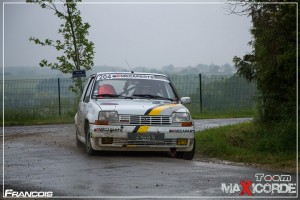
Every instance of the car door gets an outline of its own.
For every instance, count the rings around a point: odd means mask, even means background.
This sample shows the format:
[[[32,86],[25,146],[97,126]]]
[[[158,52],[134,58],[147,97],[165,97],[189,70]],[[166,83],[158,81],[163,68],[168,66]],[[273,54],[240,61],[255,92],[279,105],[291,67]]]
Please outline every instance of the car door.
[[[95,81],[95,76],[91,77],[84,91],[83,92],[82,96],[79,103],[78,110],[78,119],[77,117],[79,130],[79,135],[83,136],[85,135],[84,130],[84,125],[87,113],[88,112],[87,105],[90,100],[91,96],[91,92]]]

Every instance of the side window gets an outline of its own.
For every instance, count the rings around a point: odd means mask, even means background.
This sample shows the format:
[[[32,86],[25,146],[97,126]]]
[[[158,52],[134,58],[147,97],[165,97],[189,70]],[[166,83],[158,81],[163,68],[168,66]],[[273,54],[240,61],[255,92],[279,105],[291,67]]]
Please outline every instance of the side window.
[[[85,94],[83,101],[87,103],[89,100],[89,99],[93,85],[94,81],[94,79],[93,77],[89,83],[88,87]]]

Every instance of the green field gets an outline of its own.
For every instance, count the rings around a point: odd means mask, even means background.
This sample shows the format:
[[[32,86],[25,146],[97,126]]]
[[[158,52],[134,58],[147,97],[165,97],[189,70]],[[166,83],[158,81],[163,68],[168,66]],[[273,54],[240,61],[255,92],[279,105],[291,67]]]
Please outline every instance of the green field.
[[[257,167],[290,172],[296,172],[296,124],[293,122],[288,122],[277,124],[270,124],[262,126],[252,122],[233,125],[210,129],[199,132],[196,135],[196,145],[197,143],[196,154],[198,158],[213,158],[247,164]]]

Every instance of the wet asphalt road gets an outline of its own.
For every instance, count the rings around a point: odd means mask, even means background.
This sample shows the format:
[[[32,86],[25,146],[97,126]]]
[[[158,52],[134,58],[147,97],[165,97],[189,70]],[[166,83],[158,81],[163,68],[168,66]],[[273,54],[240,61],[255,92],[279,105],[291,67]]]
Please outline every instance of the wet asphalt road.
[[[154,197],[158,198],[167,197],[177,197],[230,196],[239,197],[239,193],[231,194],[225,194],[221,189],[221,184],[239,183],[242,180],[246,179],[255,180],[255,173],[272,174],[286,174],[288,173],[274,172],[260,169],[234,165],[223,163],[218,163],[202,161],[201,158],[196,158],[192,161],[181,160],[162,153],[100,153],[95,156],[89,156],[85,154],[84,146],[76,146],[74,125],[43,125],[45,126],[5,127],[4,178],[5,189],[13,189],[17,191],[27,190],[28,191],[52,191],[55,197],[67,197],[71,198],[76,196],[85,197],[94,197],[105,198],[114,197],[129,198]],[[199,120],[195,121],[196,129],[200,130],[221,125],[237,123],[252,120],[250,119],[224,119],[222,120]],[[295,175],[292,175],[292,182],[296,182]]]

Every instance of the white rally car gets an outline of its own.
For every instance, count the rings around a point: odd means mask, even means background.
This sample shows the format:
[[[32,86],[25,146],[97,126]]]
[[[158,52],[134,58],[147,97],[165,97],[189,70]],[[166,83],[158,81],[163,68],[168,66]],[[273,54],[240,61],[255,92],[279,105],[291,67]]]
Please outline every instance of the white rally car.
[[[173,85],[168,77],[162,74],[142,73],[114,73],[99,73],[91,75],[85,87],[75,116],[76,136],[77,141],[84,143],[88,154],[93,154],[96,150],[103,151],[170,151],[178,157],[189,160],[193,159],[195,152],[195,133],[194,124],[188,109],[183,105],[191,102],[190,97],[179,97]]]

